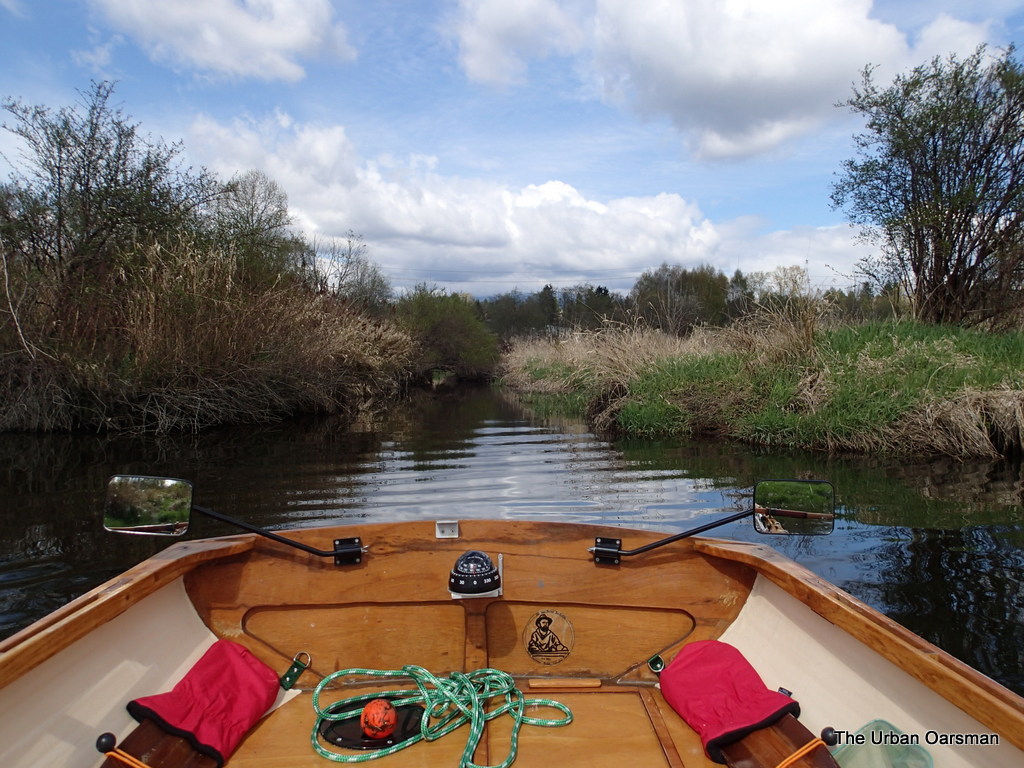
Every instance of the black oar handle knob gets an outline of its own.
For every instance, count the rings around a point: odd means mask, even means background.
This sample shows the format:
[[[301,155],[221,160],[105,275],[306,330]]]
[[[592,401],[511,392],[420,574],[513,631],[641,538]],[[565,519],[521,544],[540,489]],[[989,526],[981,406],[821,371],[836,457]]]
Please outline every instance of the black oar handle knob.
[[[105,754],[115,749],[117,742],[116,736],[113,733],[107,732],[99,736],[96,741],[96,747],[99,752]]]

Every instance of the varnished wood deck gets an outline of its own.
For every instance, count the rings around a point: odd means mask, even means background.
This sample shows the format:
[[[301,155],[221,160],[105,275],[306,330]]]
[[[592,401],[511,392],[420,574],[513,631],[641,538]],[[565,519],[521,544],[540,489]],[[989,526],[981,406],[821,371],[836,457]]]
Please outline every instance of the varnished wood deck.
[[[645,664],[655,654],[671,655],[687,640],[717,638],[739,613],[756,573],[743,564],[710,560],[691,551],[653,552],[642,563],[626,561],[621,567],[595,566],[588,550],[598,529],[525,524],[508,527],[480,521],[462,522],[462,540],[434,539],[433,524],[380,525],[364,540],[371,550],[360,565],[339,567],[279,548],[258,548],[237,557],[198,565],[184,580],[200,616],[217,636],[240,640],[273,668],[286,667],[295,654],[305,650],[313,659],[311,674],[315,679],[348,667],[396,669],[412,663],[442,674],[494,666],[515,676],[585,677],[607,681],[657,681]],[[456,559],[469,543],[503,562],[503,596],[452,601],[448,591],[448,574]],[[574,638],[570,654],[553,666],[528,655],[525,639],[534,628],[535,616],[553,610],[569,621]]]

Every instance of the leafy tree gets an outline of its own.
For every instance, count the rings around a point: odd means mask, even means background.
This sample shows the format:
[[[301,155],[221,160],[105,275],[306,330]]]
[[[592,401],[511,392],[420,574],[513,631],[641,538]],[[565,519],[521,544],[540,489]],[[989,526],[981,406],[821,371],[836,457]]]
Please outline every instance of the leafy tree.
[[[691,270],[680,266],[663,263],[658,269],[644,272],[635,282],[631,295],[638,314],[654,327],[679,335],[685,334],[694,326],[704,323],[721,324],[727,317],[727,303],[729,296],[729,282],[725,275],[706,264]]]
[[[526,294],[516,290],[490,298],[480,304],[480,308],[488,328],[502,339],[508,339],[519,335],[542,332],[550,324],[549,315],[544,303],[545,292],[551,288],[547,286],[540,293]],[[552,288],[550,292],[551,301],[556,299]],[[557,302],[552,313],[557,316]]]
[[[810,295],[809,277],[806,269],[797,265],[778,266],[768,274],[768,283],[773,293],[783,297],[791,298]]]
[[[753,301],[753,294],[748,277],[737,269],[729,281],[727,292],[726,310],[729,318],[734,319],[742,316],[749,312]]]
[[[405,328],[415,340],[419,356],[416,373],[423,379],[428,379],[434,371],[452,371],[460,378],[473,379],[487,379],[493,374],[498,358],[497,337],[488,331],[471,298],[419,284],[413,292],[400,298],[395,306],[398,323]]]
[[[559,317],[559,310],[557,296],[551,284],[546,284],[538,294],[538,303],[546,325],[551,326],[557,324]]]
[[[998,57],[988,56],[984,45],[967,58],[937,58],[898,77],[885,89],[874,84],[872,67],[865,68],[861,85],[843,105],[867,118],[866,132],[854,137],[858,156],[845,162],[842,175],[833,187],[832,202],[844,210],[852,223],[864,227],[864,238],[879,245],[881,255],[861,262],[860,271],[878,285],[899,284],[910,298],[918,320],[972,325],[1005,315],[1021,306],[1024,271],[1024,67],[1015,59],[1013,46]]]
[[[779,266],[768,272],[753,272],[748,274],[746,282],[749,287],[751,297],[755,298],[757,303],[765,307],[777,307],[798,299],[807,299],[812,297],[807,270],[794,264],[789,266]]]
[[[600,328],[609,321],[619,319],[624,312],[622,296],[612,293],[606,286],[594,286],[587,283],[560,290],[560,315],[564,324],[570,327],[590,330]]]

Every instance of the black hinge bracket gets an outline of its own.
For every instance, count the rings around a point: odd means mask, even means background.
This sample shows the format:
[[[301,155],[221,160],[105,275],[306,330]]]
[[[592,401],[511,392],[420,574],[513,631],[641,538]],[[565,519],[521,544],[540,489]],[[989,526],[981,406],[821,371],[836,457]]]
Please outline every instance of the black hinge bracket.
[[[595,547],[591,551],[593,554],[595,563],[617,565],[621,563],[621,548],[622,540],[602,537],[595,537]]]
[[[362,546],[361,538],[355,536],[354,538],[338,539],[334,539],[334,559],[335,565],[357,564],[361,563],[362,557],[365,550]]]

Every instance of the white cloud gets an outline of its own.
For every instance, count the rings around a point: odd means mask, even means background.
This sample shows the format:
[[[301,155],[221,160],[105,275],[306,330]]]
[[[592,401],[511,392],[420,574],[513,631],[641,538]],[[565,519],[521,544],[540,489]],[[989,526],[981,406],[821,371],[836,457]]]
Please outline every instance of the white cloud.
[[[553,180],[517,188],[490,181],[445,175],[436,158],[419,156],[362,158],[342,125],[301,124],[278,112],[264,119],[221,123],[206,116],[195,121],[186,143],[195,159],[225,177],[252,167],[265,171],[287,191],[293,214],[309,237],[342,237],[351,229],[365,237],[373,258],[402,288],[433,274],[433,281],[481,295],[519,288],[533,291],[548,281],[561,286],[585,281],[627,291],[641,271],[666,262],[692,267],[707,263],[729,274],[738,267],[745,271],[769,271],[779,265],[802,264],[809,252],[829,263],[852,264],[850,232],[846,227],[766,235],[749,222],[716,225],[705,217],[696,204],[672,193],[594,201],[564,181]],[[818,283],[832,274],[823,268],[814,274]]]
[[[594,0],[593,4],[574,0],[532,0],[522,3],[464,1],[456,29],[463,69],[472,80],[503,84],[522,80],[530,58],[541,58],[553,52],[578,55],[604,99],[652,118],[668,118],[700,157],[713,158],[748,156],[770,150],[815,129],[835,114],[835,104],[850,94],[850,87],[866,64],[882,65],[878,73],[894,73],[940,54],[969,52],[986,37],[988,26],[938,14],[910,40],[905,32],[874,17],[872,0],[773,0],[686,0]]]
[[[460,0],[460,12],[453,31],[458,40],[460,63],[470,80],[498,85],[509,85],[523,82],[529,58],[543,58],[552,54],[567,55],[579,50],[583,42],[583,33],[575,16],[555,0],[521,0],[515,3],[504,0]]]
[[[729,276],[737,269],[747,274],[754,272],[770,272],[779,267],[799,266],[807,271],[811,287],[817,291],[835,287],[845,290],[862,282],[855,269],[857,262],[870,254],[870,248],[855,240],[853,228],[846,224],[817,227],[798,227],[787,230],[763,231],[763,223],[755,218],[747,218],[721,224],[719,230],[722,240],[718,263],[714,265]]]
[[[116,35],[105,42],[95,44],[91,49],[71,50],[70,54],[72,59],[77,65],[90,70],[98,77],[104,79],[112,79],[109,73],[112,65],[114,49],[125,42],[120,35]],[[96,33],[90,29],[90,37],[97,37]]]
[[[647,115],[667,116],[680,130],[692,137],[693,148],[702,156],[740,156],[762,151],[804,133],[827,116],[864,64],[871,60],[889,60],[904,53],[905,40],[895,28],[869,18],[870,4],[867,0],[828,0],[810,4],[796,0],[721,2],[717,0],[692,0],[684,4],[650,2],[637,5],[626,0],[605,0],[599,4],[596,50],[597,70],[604,77],[606,97],[628,103]]]
[[[164,0],[156,3],[145,0],[91,0],[92,5],[100,11],[111,25],[138,43],[153,60],[217,75],[293,81],[301,79],[306,73],[297,59],[322,53],[346,59],[354,58],[355,52],[347,42],[344,28],[332,19],[333,11],[329,0]]]
[[[946,55],[952,53],[963,55],[970,54],[979,45],[988,39],[988,23],[967,23],[944,13],[939,15],[921,30],[915,50],[920,52],[923,57],[918,63],[924,63],[924,60],[934,55]]]

